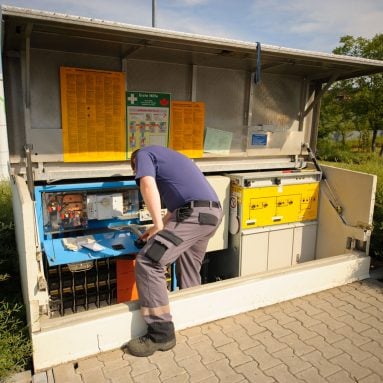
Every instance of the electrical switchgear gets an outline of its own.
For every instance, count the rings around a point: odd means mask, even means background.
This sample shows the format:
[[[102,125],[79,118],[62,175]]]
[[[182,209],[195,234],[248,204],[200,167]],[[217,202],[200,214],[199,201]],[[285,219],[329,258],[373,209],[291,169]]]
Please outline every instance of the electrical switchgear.
[[[316,235],[316,222],[318,209],[320,172],[311,170],[280,171],[230,174],[231,182],[230,213],[230,226],[231,248],[238,262],[235,274],[240,275],[246,275],[290,266],[303,261],[314,259]]]
[[[49,308],[51,316],[61,315],[104,305],[137,299],[137,290],[135,285],[134,268],[135,256],[139,250],[137,240],[151,221],[151,216],[144,206],[135,181],[80,183],[36,186],[34,191],[36,200],[36,214],[41,248],[43,255],[45,273],[49,295]],[[171,281],[172,275],[169,268],[169,289],[176,283]]]

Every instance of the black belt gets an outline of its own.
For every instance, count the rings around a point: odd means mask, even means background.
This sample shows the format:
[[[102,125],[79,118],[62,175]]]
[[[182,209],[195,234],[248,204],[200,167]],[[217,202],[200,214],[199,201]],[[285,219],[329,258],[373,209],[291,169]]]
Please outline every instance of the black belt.
[[[189,201],[184,205],[182,206],[190,208],[197,207],[212,207],[217,208],[221,207],[220,203],[215,201],[210,201],[199,200],[195,201]]]

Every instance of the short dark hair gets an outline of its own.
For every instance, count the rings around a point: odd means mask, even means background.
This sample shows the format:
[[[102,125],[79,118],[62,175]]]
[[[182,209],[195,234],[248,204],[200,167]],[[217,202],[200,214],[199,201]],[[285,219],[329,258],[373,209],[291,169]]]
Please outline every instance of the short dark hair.
[[[140,149],[137,149],[133,151],[131,155],[130,161],[131,165],[133,171],[135,171],[135,161],[137,154],[138,153]]]

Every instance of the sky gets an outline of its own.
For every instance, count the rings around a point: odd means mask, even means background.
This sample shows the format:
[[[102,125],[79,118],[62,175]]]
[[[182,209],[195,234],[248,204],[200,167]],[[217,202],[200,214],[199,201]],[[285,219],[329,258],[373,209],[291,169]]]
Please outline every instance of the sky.
[[[220,37],[292,48],[331,53],[334,48],[340,45],[340,36],[350,35],[370,39],[375,35],[383,33],[383,0],[233,0],[156,0],[156,28]],[[143,26],[152,26],[152,0],[3,0],[3,4],[93,18]]]

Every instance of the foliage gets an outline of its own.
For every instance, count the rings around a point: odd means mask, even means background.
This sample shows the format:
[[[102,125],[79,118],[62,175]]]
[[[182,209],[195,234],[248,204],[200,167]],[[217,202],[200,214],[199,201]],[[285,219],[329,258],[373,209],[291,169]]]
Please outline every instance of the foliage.
[[[318,141],[317,150],[317,158],[321,160],[328,161],[348,163],[353,163],[359,160],[359,158],[357,154],[352,153],[347,143],[342,143],[340,144],[331,139],[327,138],[324,138]]]
[[[0,380],[1,380],[13,373],[23,371],[29,362],[31,353],[31,345],[27,337],[26,329],[22,319],[24,315],[23,310],[23,306],[17,303],[13,304],[5,301],[0,301],[0,308]]]
[[[338,133],[344,145],[348,133],[352,131],[359,131],[364,140],[361,140],[361,147],[366,149],[368,142],[368,132],[373,131],[371,142],[371,151],[375,152],[377,134],[378,130],[383,129],[383,74],[379,73],[371,75],[359,77],[354,79],[344,80],[335,83],[323,97],[320,122],[319,134],[319,138],[329,137],[331,133]],[[361,37],[355,38],[351,36],[345,36],[340,39],[341,46],[334,49],[332,53],[366,58],[383,60],[383,34],[377,34],[370,40]]]
[[[0,351],[0,382],[8,375],[22,370],[31,363],[31,347],[26,328],[24,307],[22,301],[15,237],[10,187],[8,182],[2,180],[0,183]]]
[[[1,181],[0,184],[0,274],[1,292],[0,300],[4,297],[15,297],[21,302],[22,298],[20,292],[20,285],[18,267],[18,260],[15,237],[12,206],[11,201],[11,191],[9,183],[6,181]],[[5,280],[7,283],[3,284]]]

